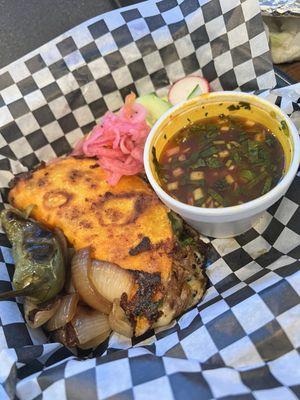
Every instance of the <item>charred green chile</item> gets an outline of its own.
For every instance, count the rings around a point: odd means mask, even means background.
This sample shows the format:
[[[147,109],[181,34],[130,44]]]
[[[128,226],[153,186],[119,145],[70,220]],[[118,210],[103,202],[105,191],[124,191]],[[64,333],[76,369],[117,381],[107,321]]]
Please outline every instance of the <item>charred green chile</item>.
[[[44,302],[53,298],[62,290],[65,280],[65,265],[62,248],[55,234],[44,226],[31,219],[26,218],[22,213],[14,209],[6,209],[1,212],[0,217],[3,228],[12,246],[12,252],[15,263],[15,270],[13,278],[13,285],[15,290],[8,292],[0,293],[0,300],[21,295],[27,296],[36,302]]]

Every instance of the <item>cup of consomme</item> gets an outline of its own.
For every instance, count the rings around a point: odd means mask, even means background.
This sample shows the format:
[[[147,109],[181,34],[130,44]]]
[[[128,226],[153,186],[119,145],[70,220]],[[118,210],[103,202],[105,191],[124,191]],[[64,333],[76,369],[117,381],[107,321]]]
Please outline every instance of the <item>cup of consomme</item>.
[[[147,139],[144,152],[144,164],[148,180],[159,197],[166,206],[177,213],[202,234],[217,238],[232,237],[243,233],[252,227],[263,212],[283,196],[296,175],[300,158],[300,141],[296,127],[289,118],[280,108],[257,96],[236,92],[225,91],[205,94],[183,102],[173,107],[159,119],[153,127]]]

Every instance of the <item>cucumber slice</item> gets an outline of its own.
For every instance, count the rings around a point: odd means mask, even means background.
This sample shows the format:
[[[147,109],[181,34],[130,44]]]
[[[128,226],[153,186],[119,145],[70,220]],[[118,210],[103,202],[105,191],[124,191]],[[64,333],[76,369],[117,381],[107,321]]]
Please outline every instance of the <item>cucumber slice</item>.
[[[151,93],[140,97],[136,99],[136,102],[142,105],[146,108],[148,112],[147,121],[151,126],[167,111],[172,107],[172,105],[166,101],[160,98],[153,93]]]

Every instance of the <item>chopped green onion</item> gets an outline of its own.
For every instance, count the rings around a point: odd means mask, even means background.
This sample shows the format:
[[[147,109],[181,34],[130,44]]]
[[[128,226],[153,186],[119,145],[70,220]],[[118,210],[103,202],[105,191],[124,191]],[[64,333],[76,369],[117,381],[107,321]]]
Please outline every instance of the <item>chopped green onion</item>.
[[[248,183],[247,187],[250,189],[251,189],[267,177],[267,173],[266,172],[262,172],[261,174],[254,179],[249,183]]]
[[[281,127],[283,131],[286,136],[289,136],[289,131],[286,121],[282,120],[281,123]]]
[[[240,107],[242,107],[246,109],[250,110],[251,108],[250,104],[248,102],[240,101],[239,103]]]
[[[230,105],[226,108],[230,111],[233,111],[241,109],[240,108],[240,106],[232,104]]]
[[[152,150],[152,157],[154,158],[152,158],[155,169],[158,174],[161,170],[161,166],[159,162],[158,161],[156,153],[156,149],[153,145]]]
[[[209,157],[214,154],[217,153],[217,148],[214,146],[212,146],[207,149],[201,152],[200,153],[201,157]]]
[[[241,178],[244,180],[248,182],[255,178],[255,176],[251,170],[242,170],[240,173]]]
[[[215,182],[214,186],[217,190],[224,191],[229,189],[230,188],[229,183],[225,180],[227,179],[223,178]]]
[[[207,166],[210,168],[219,168],[223,166],[223,163],[217,158],[211,157],[206,160]]]
[[[201,198],[196,201],[195,201],[194,205],[199,207],[202,206],[202,205],[205,201],[205,197],[203,197]]]
[[[262,195],[266,193],[270,190],[272,182],[272,178],[270,177],[268,177],[265,182],[263,187],[262,194]]]
[[[201,159],[203,158],[198,158],[198,160],[193,164],[192,165],[192,169],[193,169],[206,166],[206,164],[205,160]]]
[[[212,198],[220,204],[224,206],[226,205],[226,200],[218,193],[212,189],[208,189],[208,192]]]

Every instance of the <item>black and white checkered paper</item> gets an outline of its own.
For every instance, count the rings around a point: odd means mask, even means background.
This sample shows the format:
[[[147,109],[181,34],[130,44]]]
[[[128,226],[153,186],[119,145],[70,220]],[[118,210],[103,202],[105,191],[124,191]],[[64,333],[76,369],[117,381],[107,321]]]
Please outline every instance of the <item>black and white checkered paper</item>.
[[[204,298],[200,303],[166,328],[153,331],[141,338],[130,340],[115,333],[91,354],[83,350],[77,354],[57,343],[48,343],[42,330],[32,330],[24,323],[21,300],[0,301],[0,399],[44,400],[68,400],[121,399],[150,400],[221,399],[294,400],[300,397],[300,274],[299,269],[300,247],[300,176],[297,176],[284,198],[266,212],[257,225],[245,234],[232,239],[213,239],[207,270],[210,286]],[[7,185],[13,174],[30,168],[40,161],[66,154],[83,133],[87,133],[107,110],[117,110],[130,90],[142,95],[153,91],[164,96],[170,83],[186,75],[200,73],[210,81],[213,89],[254,91],[278,105],[300,123],[300,85],[270,91],[276,83],[258,4],[255,0],[164,0],[148,2],[105,14],[81,25],[0,71],[0,182],[3,205],[7,194]],[[0,232],[0,291],[10,290],[13,273],[13,261],[6,236]]]

